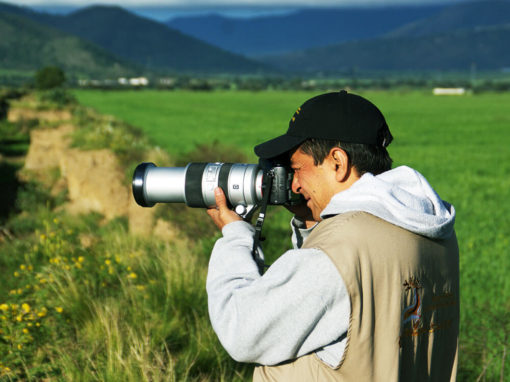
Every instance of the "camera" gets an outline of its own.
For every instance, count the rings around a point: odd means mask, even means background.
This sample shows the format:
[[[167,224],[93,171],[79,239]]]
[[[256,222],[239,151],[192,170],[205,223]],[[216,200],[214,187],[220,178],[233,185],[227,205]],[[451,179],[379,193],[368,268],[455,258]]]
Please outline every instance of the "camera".
[[[293,172],[288,166],[262,159],[258,164],[228,163],[212,163],[192,162],[183,167],[158,167],[153,163],[142,163],[137,166],[134,172],[132,184],[133,195],[139,206],[150,207],[157,203],[185,203],[188,207],[207,208],[215,206],[214,188],[218,187],[222,188],[226,196],[227,204],[241,216],[246,217],[266,199],[269,205],[294,205],[302,202],[301,196],[292,192],[291,187]]]

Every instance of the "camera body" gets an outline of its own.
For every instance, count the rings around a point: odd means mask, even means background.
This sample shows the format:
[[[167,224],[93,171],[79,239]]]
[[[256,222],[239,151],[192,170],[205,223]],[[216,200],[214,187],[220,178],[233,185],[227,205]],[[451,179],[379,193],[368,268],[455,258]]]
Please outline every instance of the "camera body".
[[[134,171],[132,186],[134,198],[139,205],[145,207],[151,207],[156,203],[184,203],[190,207],[203,208],[215,207],[214,188],[221,187],[225,193],[229,207],[233,209],[241,216],[247,217],[260,203],[269,191],[268,201],[269,205],[299,204],[301,200],[300,195],[293,193],[291,189],[293,173],[289,167],[278,163],[265,160],[261,160],[258,164],[192,162],[185,167],[158,167],[152,163],[141,163]]]

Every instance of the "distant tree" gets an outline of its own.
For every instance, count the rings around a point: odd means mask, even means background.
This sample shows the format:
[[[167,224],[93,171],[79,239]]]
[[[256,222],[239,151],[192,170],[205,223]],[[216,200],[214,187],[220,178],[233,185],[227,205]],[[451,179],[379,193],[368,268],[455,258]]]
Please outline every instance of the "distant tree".
[[[51,66],[47,66],[37,71],[35,75],[35,85],[37,89],[44,90],[60,87],[64,84],[66,80],[64,71],[57,67]]]

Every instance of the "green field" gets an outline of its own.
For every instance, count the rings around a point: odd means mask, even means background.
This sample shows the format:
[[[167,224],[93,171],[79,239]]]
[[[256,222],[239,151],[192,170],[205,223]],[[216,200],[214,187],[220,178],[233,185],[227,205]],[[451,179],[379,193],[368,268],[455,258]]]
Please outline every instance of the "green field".
[[[218,232],[202,209],[191,209],[181,205],[160,205],[155,208],[157,216],[179,228],[172,239],[132,236],[125,216],[107,222],[98,212],[74,216],[66,212],[67,190],[49,189],[61,181],[59,171],[49,171],[45,178],[16,177],[31,129],[47,126],[29,121],[14,123],[0,121],[0,166],[3,190],[13,203],[2,210],[0,232],[0,267],[3,277],[0,287],[0,380],[55,381],[249,381],[252,366],[235,363],[221,347],[209,323],[205,287],[208,258]],[[389,149],[396,165],[408,164],[424,174],[442,197],[454,205],[457,212],[456,228],[461,254],[461,325],[459,381],[510,381],[507,352],[510,332],[510,218],[510,94],[485,94],[456,97],[435,97],[428,93],[391,91],[361,93],[382,108],[395,139]],[[155,152],[141,135],[121,120],[143,131],[151,142],[169,153],[170,158],[156,164],[169,166],[191,160],[254,161],[253,145],[285,132],[289,119],[300,104],[315,94],[302,92],[238,92],[88,91],[73,91],[80,103],[112,117],[95,114],[76,106],[72,123],[79,128],[73,137],[73,145],[86,149],[110,149],[117,155],[129,175],[134,164]],[[290,246],[289,214],[275,205],[269,210],[264,228],[264,251],[270,262]],[[53,106],[42,103],[44,111]]]
[[[457,212],[456,228],[461,252],[461,380],[481,376],[492,378],[501,377],[510,333],[510,144],[510,94],[480,94],[456,97],[434,96],[429,92],[367,92],[361,94],[373,101],[384,113],[395,139],[389,149],[396,165],[406,164],[415,168],[424,174],[442,197],[454,205]],[[290,117],[299,105],[314,94],[301,92],[216,92],[208,93],[147,91],[131,92],[76,91],[76,95],[80,102],[102,113],[111,114],[142,129],[152,141],[176,157],[192,149],[196,144],[217,141],[230,145],[245,153],[250,160],[256,160],[251,150],[255,144],[285,132]]]

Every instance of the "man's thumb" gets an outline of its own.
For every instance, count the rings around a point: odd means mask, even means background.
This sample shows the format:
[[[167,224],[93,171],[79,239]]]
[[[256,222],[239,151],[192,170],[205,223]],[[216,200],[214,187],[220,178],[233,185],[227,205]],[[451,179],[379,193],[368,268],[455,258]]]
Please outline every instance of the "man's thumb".
[[[216,187],[214,190],[216,205],[218,208],[219,209],[223,209],[227,208],[227,204],[226,197],[223,191],[220,187]]]

